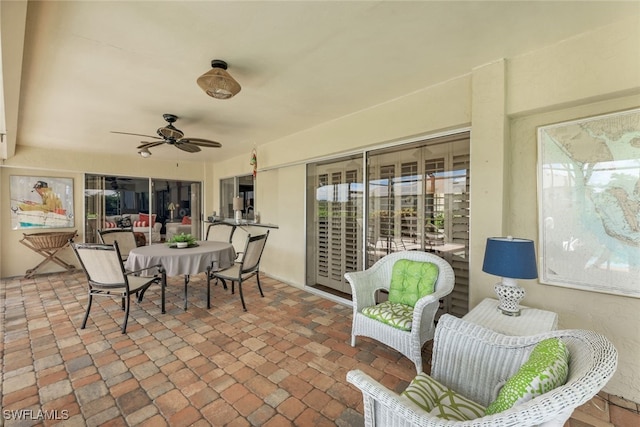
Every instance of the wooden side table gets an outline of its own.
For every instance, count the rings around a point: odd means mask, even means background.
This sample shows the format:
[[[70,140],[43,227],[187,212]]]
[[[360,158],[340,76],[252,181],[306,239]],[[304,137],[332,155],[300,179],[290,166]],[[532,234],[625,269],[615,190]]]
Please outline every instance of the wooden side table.
[[[500,301],[490,298],[486,298],[479,304],[463,317],[463,319],[483,326],[506,335],[513,335],[517,336],[532,335],[557,329],[558,317],[557,313],[548,311],[521,306],[521,315],[516,317],[502,314],[498,307]]]

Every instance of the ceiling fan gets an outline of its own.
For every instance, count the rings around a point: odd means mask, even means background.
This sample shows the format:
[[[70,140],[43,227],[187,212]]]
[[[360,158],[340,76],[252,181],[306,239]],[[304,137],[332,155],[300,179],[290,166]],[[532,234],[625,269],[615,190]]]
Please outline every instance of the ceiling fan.
[[[141,136],[157,140],[150,142],[143,142],[136,148],[140,149],[139,153],[145,152],[151,155],[147,149],[164,144],[169,144],[189,153],[195,153],[201,151],[200,147],[217,148],[222,147],[222,144],[218,142],[200,138],[184,138],[184,133],[172,125],[178,118],[175,114],[163,114],[164,119],[169,125],[157,129],[158,136],[154,136],[134,133],[111,131],[112,133]]]

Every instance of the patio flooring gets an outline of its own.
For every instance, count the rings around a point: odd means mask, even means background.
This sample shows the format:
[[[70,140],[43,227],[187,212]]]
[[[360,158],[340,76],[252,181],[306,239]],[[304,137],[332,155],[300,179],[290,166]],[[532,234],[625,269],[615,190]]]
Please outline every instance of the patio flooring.
[[[32,279],[13,278],[0,280],[0,351],[2,367],[0,426],[188,426],[363,426],[362,395],[357,389],[346,382],[346,373],[352,369],[361,369],[391,389],[402,392],[415,373],[413,364],[394,350],[367,338],[359,338],[356,348],[350,347],[351,308],[266,277],[260,278],[266,298],[260,298],[254,280],[244,285],[248,312],[242,312],[239,296],[218,286],[212,288],[212,309],[206,310],[206,281],[204,275],[191,276],[188,312],[183,310],[183,278],[168,278],[167,313],[160,314],[160,288],[151,287],[140,304],[132,303],[127,333],[123,336],[120,329],[123,313],[116,298],[95,298],[86,330],[80,330],[87,299],[85,275],[77,271],[37,276]],[[599,419],[590,423],[572,418],[565,427],[614,426]],[[430,346],[428,342],[423,351],[424,370],[429,371]],[[634,425],[634,418],[614,425]],[[637,417],[627,410],[627,417]]]
[[[402,391],[414,374],[413,364],[393,350],[365,338],[359,339],[356,349],[350,346],[351,308],[266,277],[260,278],[266,298],[260,298],[254,280],[243,285],[248,312],[242,312],[239,296],[218,286],[212,288],[212,309],[206,310],[206,281],[204,275],[191,276],[188,311],[183,310],[183,278],[169,278],[167,289],[167,312],[161,315],[159,287],[151,287],[140,304],[132,303],[127,333],[123,335],[120,330],[123,314],[117,298],[95,298],[86,329],[80,330],[87,299],[85,275],[77,270],[73,272],[38,276],[33,279],[12,278],[2,280],[0,291],[2,310],[0,351],[2,355],[2,421],[8,426],[124,426],[129,425],[214,426],[363,426],[362,395],[344,379],[348,370],[356,368],[363,370],[390,388]],[[425,350],[425,362],[431,359]]]

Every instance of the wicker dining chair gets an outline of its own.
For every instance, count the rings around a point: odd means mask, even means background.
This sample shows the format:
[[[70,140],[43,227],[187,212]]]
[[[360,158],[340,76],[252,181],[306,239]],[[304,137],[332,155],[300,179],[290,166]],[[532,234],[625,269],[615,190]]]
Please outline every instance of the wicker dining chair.
[[[261,297],[264,297],[260,282],[259,271],[260,260],[264,250],[269,233],[269,230],[264,234],[254,236],[248,235],[241,262],[235,262],[233,266],[219,271],[213,271],[207,278],[207,289],[208,307],[210,307],[209,297],[210,293],[210,283],[211,279],[218,279],[222,280],[226,290],[226,280],[232,281],[231,290],[233,295],[235,289],[234,284],[238,281],[238,288],[244,312],[247,311],[242,289],[242,283],[252,277],[256,277],[257,284]]]
[[[402,251],[389,254],[379,260],[368,269],[363,271],[346,273],[345,277],[352,289],[353,313],[351,340],[351,345],[355,347],[357,335],[372,338],[398,351],[410,359],[414,364],[418,373],[422,372],[423,368],[422,356],[422,348],[425,343],[433,338],[435,327],[434,319],[440,304],[440,300],[452,292],[455,281],[455,276],[452,268],[448,262],[434,254],[420,251]],[[363,314],[363,310],[380,306],[376,300],[376,294],[381,290],[390,291],[394,266],[400,260],[434,264],[438,270],[433,292],[419,298],[413,305],[412,311],[405,316],[411,321],[410,330],[403,330]]]
[[[480,406],[480,415],[469,419],[447,420],[442,418],[442,413],[453,414],[453,410],[444,413],[439,407],[428,412],[413,399],[407,395],[407,390],[400,395],[387,388],[360,370],[353,370],[347,373],[347,380],[363,392],[365,427],[382,426],[397,426],[522,427],[533,426],[562,427],[577,407],[587,402],[601,390],[613,375],[617,366],[617,351],[610,341],[603,336],[592,331],[578,330],[558,330],[530,336],[507,336],[470,322],[445,314],[439,320],[435,334],[430,378],[447,388],[446,397],[436,402],[442,406],[453,406],[454,401],[463,402],[466,409],[471,407],[470,401]],[[549,338],[558,338],[565,344],[568,351],[568,376],[563,385],[529,396],[530,400],[518,400],[508,409],[486,416],[484,410],[498,397],[501,386],[525,364],[536,345]],[[420,381],[424,381],[427,374],[419,374]]]
[[[166,275],[160,264],[149,268],[158,268],[162,274],[151,277],[138,275],[144,271],[125,271],[119,247],[119,242],[114,240],[113,244],[70,243],[86,275],[88,282],[88,304],[81,328],[85,328],[87,323],[94,296],[100,296],[121,297],[122,308],[125,312],[122,328],[122,334],[126,333],[127,326],[130,309],[130,295],[136,295],[138,303],[142,301],[145,291],[153,284],[161,284],[162,299],[164,302],[164,294],[166,286]]]

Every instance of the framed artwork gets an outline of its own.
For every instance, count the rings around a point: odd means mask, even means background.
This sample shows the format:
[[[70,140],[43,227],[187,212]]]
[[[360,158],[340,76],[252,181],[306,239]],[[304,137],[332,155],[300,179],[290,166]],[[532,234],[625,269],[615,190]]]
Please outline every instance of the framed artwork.
[[[538,127],[538,182],[540,279],[541,283],[635,297],[640,297],[640,108],[546,126]]]
[[[11,217],[12,229],[54,228],[69,228],[74,226],[74,218],[73,179],[36,176],[10,176]]]

